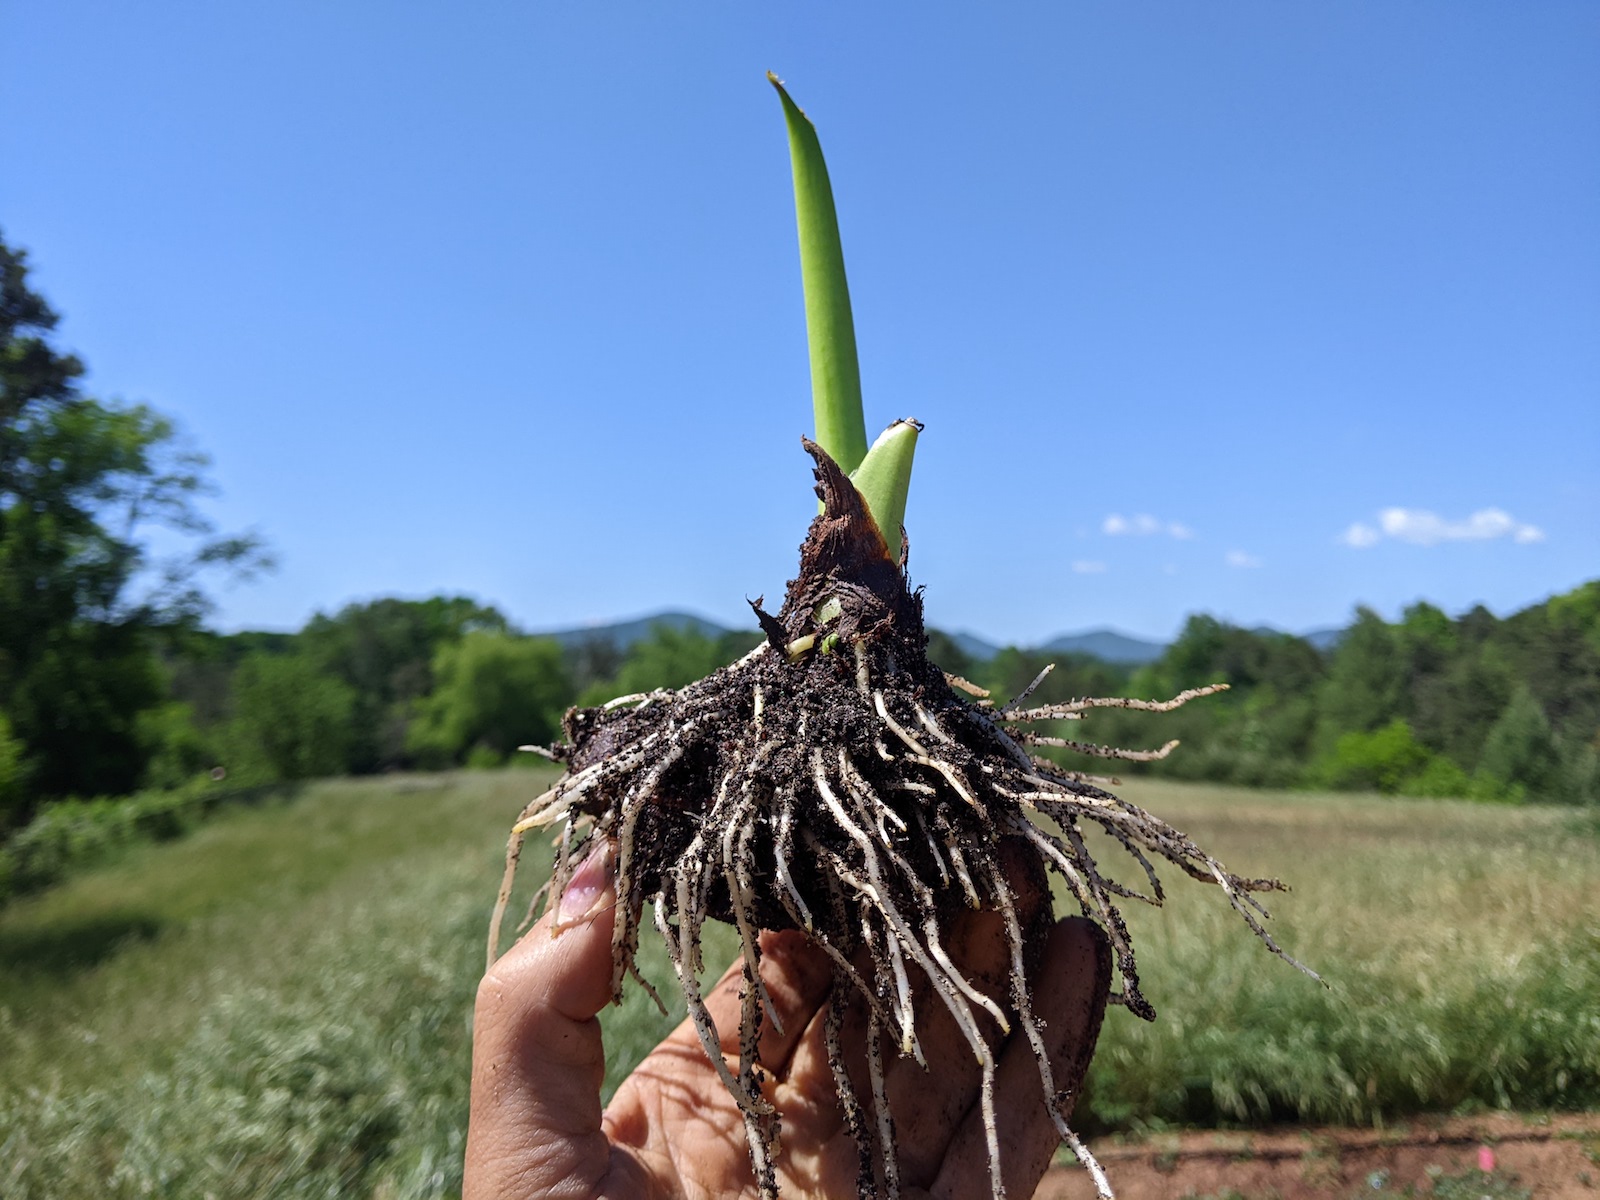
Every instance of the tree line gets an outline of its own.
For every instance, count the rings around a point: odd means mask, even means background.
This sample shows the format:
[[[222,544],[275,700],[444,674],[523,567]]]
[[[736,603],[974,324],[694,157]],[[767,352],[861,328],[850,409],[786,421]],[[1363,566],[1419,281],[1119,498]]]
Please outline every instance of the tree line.
[[[1158,661],[1135,669],[1114,667],[1088,659],[1069,659],[1042,683],[1035,697],[1045,702],[1101,693],[1161,699],[1207,683],[1227,683],[1231,689],[1160,717],[1109,709],[1056,730],[1063,737],[1127,747],[1153,747],[1175,736],[1184,744],[1159,762],[1115,764],[1116,774],[1143,774],[1253,786],[1308,787],[1415,795],[1576,804],[1600,804],[1600,579],[1500,619],[1480,605],[1454,619],[1429,603],[1416,603],[1392,624],[1364,607],[1329,653],[1291,635],[1238,628],[1204,615],[1193,616]],[[933,657],[948,670],[971,674],[1005,698],[1024,688],[1052,656],[1008,648],[989,664],[973,664],[951,642],[934,637]],[[1074,769],[1105,774],[1107,761],[1065,751],[1051,754]]]
[[[207,492],[206,462],[158,412],[85,395],[82,362],[51,343],[57,315],[29,285],[26,255],[0,240],[0,840],[51,801],[177,789],[208,775],[250,784],[344,774],[511,762],[519,744],[554,740],[566,707],[693,681],[758,643],[755,632],[712,637],[664,627],[625,650],[601,639],[567,645],[520,633],[500,611],[465,597],[374,600],[315,617],[299,632],[222,634],[206,629],[208,576],[217,571],[248,574],[269,564],[258,538],[216,531],[196,503]],[[1069,656],[1036,693],[1041,702],[1093,694],[1157,697],[1218,681],[1233,689],[1160,719],[1107,710],[1084,724],[1083,739],[1136,747],[1177,735],[1188,744],[1177,755],[1124,770],[1251,785],[1377,789],[1382,792],[1584,803],[1600,799],[1600,580],[1501,620],[1480,607],[1455,619],[1424,603],[1391,624],[1365,609],[1329,655],[1294,637],[1244,630],[1198,615],[1157,662],[1134,670]],[[950,638],[931,634],[933,660],[1005,697],[1023,689],[1048,659],[1040,653],[1009,648],[987,664],[969,661]],[[149,550],[151,528],[164,526],[185,549],[158,558]],[[1092,772],[1105,762],[1063,752],[1062,761]]]
[[[945,634],[929,635],[933,661],[1006,699],[1022,690],[1052,660],[1058,664],[1033,695],[1041,704],[1095,694],[1158,698],[1219,681],[1231,689],[1162,716],[1106,709],[1056,731],[1077,740],[1146,748],[1179,737],[1182,749],[1159,762],[1115,764],[1116,774],[1148,774],[1253,786],[1304,787],[1555,803],[1600,803],[1600,580],[1501,620],[1480,607],[1453,619],[1429,604],[1416,604],[1394,624],[1363,608],[1333,650],[1323,653],[1299,637],[1233,627],[1208,616],[1193,616],[1158,661],[1136,668],[1009,647],[988,663],[971,661]],[[419,600],[382,598],[314,617],[300,632],[221,634],[194,627],[170,632],[154,646],[164,696],[132,716],[140,762],[135,787],[174,787],[215,770],[248,784],[402,770],[500,766],[516,759],[518,745],[556,741],[567,707],[694,681],[759,644],[756,631],[711,636],[663,625],[625,650],[604,639],[568,643],[523,634],[498,610],[461,596]],[[1104,774],[1106,761],[1051,751],[1071,768]]]
[[[555,741],[566,708],[637,690],[684,685],[754,645],[758,635],[733,633],[715,639],[663,627],[625,653],[607,641],[587,642],[565,649],[555,640],[522,634],[500,611],[464,597],[388,598],[352,604],[330,615],[318,614],[297,634],[219,634],[196,630],[170,645],[165,666],[170,685],[162,737],[153,742],[146,783],[168,784],[218,766],[235,779],[286,781],[329,775],[503,765],[515,758],[518,745]]]

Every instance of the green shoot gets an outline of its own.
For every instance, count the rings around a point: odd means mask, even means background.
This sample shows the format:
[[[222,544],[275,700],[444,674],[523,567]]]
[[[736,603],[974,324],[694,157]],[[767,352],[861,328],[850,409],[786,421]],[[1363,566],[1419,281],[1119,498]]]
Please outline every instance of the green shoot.
[[[898,420],[867,449],[855,335],[837,216],[826,164],[813,124],[792,100],[774,74],[767,73],[782,102],[789,136],[812,379],[816,442],[851,477],[883,535],[890,558],[899,563],[903,555],[902,526],[919,423]]]
[[[788,95],[775,75],[767,73],[781,100],[789,135],[812,381],[816,441],[846,473],[853,472],[867,454],[866,428],[863,415],[858,358],[846,274],[833,196],[825,161],[812,123]]]
[[[914,420],[899,420],[884,430],[850,478],[866,503],[883,537],[891,559],[898,563],[903,559],[902,529],[916,443],[922,425]]]

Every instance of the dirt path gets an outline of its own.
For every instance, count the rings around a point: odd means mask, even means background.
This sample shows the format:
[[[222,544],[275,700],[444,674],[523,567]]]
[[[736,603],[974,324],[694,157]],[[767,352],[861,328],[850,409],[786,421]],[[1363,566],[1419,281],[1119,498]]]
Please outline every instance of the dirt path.
[[[1469,1118],[1422,1118],[1386,1129],[1300,1128],[1246,1132],[1157,1135],[1142,1140],[1108,1139],[1092,1144],[1122,1200],[1213,1196],[1217,1200],[1305,1200],[1328,1197],[1452,1196],[1462,1200],[1600,1200],[1600,1114],[1566,1114],[1544,1117],[1495,1114]],[[1034,1200],[1092,1200],[1094,1193],[1085,1173],[1076,1167],[1052,1169]]]

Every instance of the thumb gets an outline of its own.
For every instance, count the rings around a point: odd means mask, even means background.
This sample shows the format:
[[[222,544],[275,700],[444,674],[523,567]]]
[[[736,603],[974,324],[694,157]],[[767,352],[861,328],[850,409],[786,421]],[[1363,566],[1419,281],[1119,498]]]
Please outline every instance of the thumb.
[[[601,1129],[600,1092],[605,1066],[598,1012],[611,1000],[611,917],[615,902],[610,848],[603,844],[574,873],[562,898],[559,925],[549,912],[487,972],[478,989],[474,1019],[472,1092],[463,1198],[539,1195],[563,1184],[584,1194],[598,1183],[608,1167],[608,1143]]]

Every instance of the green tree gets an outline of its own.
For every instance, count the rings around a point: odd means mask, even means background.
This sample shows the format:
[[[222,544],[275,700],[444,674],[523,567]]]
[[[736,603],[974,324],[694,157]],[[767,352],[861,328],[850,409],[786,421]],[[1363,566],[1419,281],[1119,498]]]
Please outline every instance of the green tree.
[[[320,671],[304,656],[255,653],[243,661],[234,675],[232,686],[233,717],[227,730],[228,760],[224,764],[232,775],[247,780],[291,781],[344,773],[348,768],[355,694],[344,682]]]
[[[1462,638],[1451,658],[1435,672],[1419,676],[1411,684],[1412,723],[1419,739],[1433,750],[1442,753],[1469,770],[1475,766],[1488,733],[1511,698],[1515,683],[1514,673],[1501,647],[1493,642],[1471,643]]]
[[[9,815],[20,820],[39,798],[72,793],[117,793],[136,786],[145,766],[137,715],[162,701],[164,682],[153,658],[157,631],[195,619],[206,605],[197,581],[208,566],[260,564],[258,546],[249,539],[217,538],[194,504],[204,489],[204,458],[180,445],[171,422],[146,407],[109,405],[80,394],[83,364],[48,341],[58,316],[28,284],[26,255],[0,240],[0,707],[7,712],[26,755],[26,797]],[[165,560],[153,558],[143,538],[156,525],[184,534],[189,550]]]
[[[1441,796],[1462,796],[1468,791],[1468,778],[1457,766],[1435,756],[1417,740],[1404,720],[1397,718],[1376,730],[1351,732],[1340,736],[1332,751],[1312,769],[1311,776],[1315,783],[1339,789],[1376,791],[1380,793]]]
[[[211,739],[197,726],[192,705],[178,701],[168,702],[140,712],[137,722],[138,732],[146,754],[146,765],[143,786],[150,788],[173,788],[188,782],[218,764],[218,752]]]
[[[408,739],[410,748],[424,764],[439,766],[461,762],[469,752],[477,751],[473,761],[503,761],[518,745],[550,742],[558,735],[562,713],[571,702],[572,692],[558,644],[550,639],[517,637],[498,632],[476,631],[440,646],[433,663],[434,692],[421,702]]]
[[[927,651],[929,660],[946,672],[964,677],[970,680],[981,664],[969,656],[951,636],[938,629],[929,629],[927,633],[928,642]]]
[[[1489,734],[1479,761],[1476,779],[1484,792],[1519,799],[1548,800],[1560,799],[1563,756],[1549,721],[1530,689],[1525,685],[1519,687]]]
[[[616,696],[683,687],[730,663],[759,643],[762,636],[754,633],[730,632],[714,639],[691,628],[678,629],[659,623],[652,628],[650,636],[633,644],[614,679],[589,685],[579,702],[586,705],[599,704]]]
[[[1127,670],[1085,655],[1021,649],[1008,645],[987,663],[971,665],[978,678],[966,677],[989,689],[996,704],[1008,703],[1038,677],[1041,670],[1053,664],[1054,668],[1025,702],[1030,705],[1063,702],[1087,695],[1106,695],[1119,693],[1129,680]]]
[[[1579,586],[1568,593],[1553,597],[1548,603],[1550,618],[1558,627],[1573,629],[1589,643],[1590,647],[1600,654],[1600,580],[1594,580]]]
[[[1300,779],[1316,723],[1314,698],[1327,670],[1321,655],[1305,640],[1273,631],[1240,628],[1206,615],[1191,616],[1177,639],[1158,661],[1136,671],[1127,692],[1142,698],[1166,698],[1186,689],[1224,682],[1231,690],[1194,703],[1154,721],[1146,714],[1109,712],[1092,716],[1092,740],[1133,747],[1149,746],[1154,738],[1178,738],[1184,746],[1177,754],[1147,766],[1118,767],[1118,773],[1148,772],[1182,778],[1217,780],[1255,786],[1287,786]],[[1085,769],[1094,769],[1087,759],[1073,763]]]
[[[563,660],[569,677],[578,693],[584,695],[597,685],[604,685],[618,676],[627,655],[612,638],[605,636],[591,636],[570,642],[563,647]]]
[[[1345,732],[1370,732],[1406,715],[1406,663],[1394,630],[1373,611],[1364,607],[1357,609],[1357,619],[1342,638],[1331,659],[1326,680],[1319,697],[1320,720],[1325,738],[1330,742]]]
[[[356,694],[353,738],[350,769],[360,773],[408,766],[407,732],[418,702],[434,690],[434,661],[440,647],[473,632],[508,632],[508,624],[501,612],[465,597],[438,597],[418,601],[388,598],[347,606],[331,617],[317,614],[300,634],[296,643],[322,670],[343,680]]]
[[[4,712],[0,710],[0,820],[11,809],[20,805],[24,782],[24,747],[13,735],[11,724]]]

